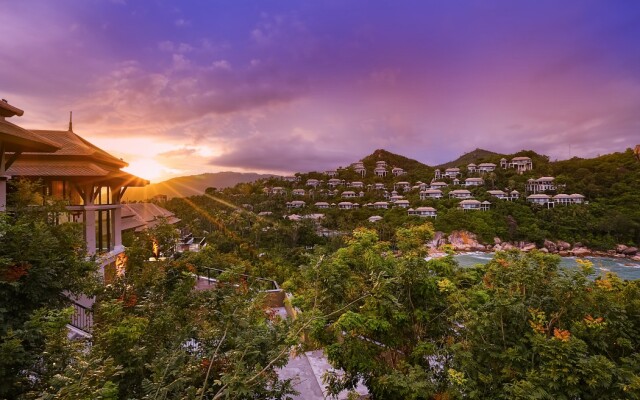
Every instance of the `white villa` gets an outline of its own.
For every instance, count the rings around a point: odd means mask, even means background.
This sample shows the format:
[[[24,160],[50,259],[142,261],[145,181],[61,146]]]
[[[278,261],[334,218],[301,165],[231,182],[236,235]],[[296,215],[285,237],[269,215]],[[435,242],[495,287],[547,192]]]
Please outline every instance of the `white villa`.
[[[305,189],[293,189],[292,192],[293,195],[296,196],[305,196],[306,192]]]
[[[354,170],[357,173],[364,177],[366,174],[366,168],[365,168],[363,163],[361,162],[355,162],[357,163],[353,163],[351,166]]]
[[[482,205],[480,201],[472,199],[468,199],[461,201],[459,204],[459,208],[460,208],[466,211],[467,210],[480,210]]]
[[[377,161],[376,164],[376,168],[386,168],[387,166],[387,165],[386,161]]]
[[[509,198],[508,194],[501,190],[488,190],[487,193],[499,199],[508,200]]]
[[[486,211],[490,209],[491,203],[488,201],[483,201],[481,204],[481,210]]]
[[[422,217],[430,217],[434,218],[437,216],[437,212],[435,208],[431,207],[418,207],[415,209],[411,209],[411,207],[408,211],[408,215],[412,215]]]
[[[338,203],[338,209],[344,209],[348,210],[357,208],[360,206],[356,203],[346,202],[342,202]]]
[[[402,168],[396,167],[397,168],[393,168],[392,171],[393,176],[400,176],[406,174],[406,173]]]
[[[449,193],[449,197],[452,198],[463,199],[467,199],[472,198],[472,195],[470,191],[462,189],[463,190],[454,190]]]
[[[372,205],[374,209],[387,209],[389,206],[389,204],[390,203],[381,201],[382,202],[376,202]]]
[[[287,208],[302,208],[306,206],[306,204],[304,201],[298,200],[293,200],[295,201],[287,202],[286,204]]]
[[[374,174],[379,177],[386,177],[387,175],[387,171],[385,167],[376,167],[374,170]]]
[[[282,180],[289,182],[296,182],[300,181],[300,177],[298,176],[284,176],[283,175]]]
[[[382,183],[375,183],[374,185],[374,189],[377,190],[383,190],[385,189],[385,185]]]
[[[465,181],[465,186],[479,186],[484,184],[484,180],[481,178],[466,178]]]
[[[317,202],[313,205],[317,208],[322,209],[328,209],[330,206],[328,202]]]
[[[454,185],[460,185],[460,178],[459,180],[456,176],[456,178],[453,178],[452,183]]]
[[[401,199],[403,200],[398,200],[394,202],[394,206],[396,207],[405,208],[409,208],[410,206],[410,202],[407,200]]]
[[[471,163],[467,165],[467,171],[468,173],[472,173],[476,172],[477,166],[476,164],[472,163]]]
[[[496,166],[496,164],[490,163],[482,163],[477,166],[477,171],[481,173],[491,172],[495,170]]]
[[[379,221],[383,219],[383,217],[375,215],[368,218],[368,221],[372,223],[378,222]]]
[[[359,181],[355,181],[353,182],[352,182],[347,185],[348,187],[357,188],[363,188],[364,186],[363,182]]]
[[[543,177],[536,179],[528,179],[526,186],[526,192],[537,194],[536,193],[548,191],[554,191],[557,189],[554,182],[555,178],[553,177]]]
[[[545,205],[552,206],[553,204],[553,200],[551,196],[544,194],[534,194],[527,197],[527,201],[534,204]]]
[[[504,157],[500,161],[501,167],[505,169],[508,168],[515,168],[520,173],[534,169],[533,168],[532,161],[530,157],[514,157],[509,163]]]
[[[329,176],[330,177],[334,177],[338,175],[338,172],[335,170],[327,170],[326,172],[325,170],[325,175]]]
[[[428,190],[421,191],[420,194],[420,199],[423,200],[430,198],[442,198],[442,191],[438,189],[426,189]]]
[[[440,179],[442,178],[442,174],[440,169],[435,169],[435,171],[434,178],[436,179]]]
[[[320,181],[316,179],[309,179],[306,181],[306,185],[309,186],[316,187],[320,185]]]
[[[395,203],[396,202],[404,199],[404,196],[398,195],[392,195],[389,199],[389,200],[391,203]]]
[[[398,182],[394,184],[394,190],[401,189],[404,191],[407,191],[411,189],[411,186],[409,182],[403,181],[402,182]]]
[[[430,185],[430,189],[442,189],[448,186],[448,184],[444,182],[437,181],[435,182],[431,182]]]
[[[343,191],[341,195],[342,198],[353,198],[357,197],[357,194],[353,191]]]
[[[342,184],[342,182],[341,180],[336,178],[331,178],[333,179],[329,179],[327,182],[328,187],[333,188],[334,188]]]
[[[520,193],[516,190],[512,190],[510,194],[511,196],[511,200],[515,200],[520,198]]]
[[[461,175],[460,169],[458,168],[447,168],[444,173],[444,176],[451,178],[455,178],[460,175]]]
[[[568,204],[580,204],[584,203],[584,201],[585,197],[583,195],[579,194],[558,194],[552,197],[555,204],[567,205]]]

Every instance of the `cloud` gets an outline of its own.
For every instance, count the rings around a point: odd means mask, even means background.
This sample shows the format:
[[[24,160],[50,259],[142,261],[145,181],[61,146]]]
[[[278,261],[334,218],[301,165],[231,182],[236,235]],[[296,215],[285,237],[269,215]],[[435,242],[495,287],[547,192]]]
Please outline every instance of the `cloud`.
[[[279,135],[279,137],[270,137],[264,134],[255,134],[248,137],[235,141],[229,151],[209,160],[209,164],[214,166],[240,168],[248,170],[268,171],[289,173],[299,171],[322,170],[340,165],[346,166],[355,156],[350,150],[320,147],[316,140],[295,135]]]

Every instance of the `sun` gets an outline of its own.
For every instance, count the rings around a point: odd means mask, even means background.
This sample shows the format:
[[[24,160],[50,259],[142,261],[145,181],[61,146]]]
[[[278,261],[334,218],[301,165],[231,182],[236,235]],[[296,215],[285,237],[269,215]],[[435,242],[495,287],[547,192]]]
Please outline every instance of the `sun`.
[[[128,167],[122,169],[125,171],[142,178],[149,180],[155,180],[163,175],[166,171],[166,167],[154,160],[149,158],[143,158],[130,162]]]

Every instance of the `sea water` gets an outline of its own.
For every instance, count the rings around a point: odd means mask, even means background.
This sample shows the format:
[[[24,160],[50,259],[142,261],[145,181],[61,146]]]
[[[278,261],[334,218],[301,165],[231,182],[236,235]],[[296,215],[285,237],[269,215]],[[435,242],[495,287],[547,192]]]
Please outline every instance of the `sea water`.
[[[594,266],[596,276],[601,275],[607,272],[611,272],[615,273],[622,279],[633,280],[640,279],[640,262],[622,258],[590,257],[580,257],[586,259],[592,262]],[[458,254],[454,256],[460,266],[466,267],[478,264],[485,264],[493,258],[494,253],[471,252]],[[567,268],[578,268],[576,257],[561,257],[560,266]]]

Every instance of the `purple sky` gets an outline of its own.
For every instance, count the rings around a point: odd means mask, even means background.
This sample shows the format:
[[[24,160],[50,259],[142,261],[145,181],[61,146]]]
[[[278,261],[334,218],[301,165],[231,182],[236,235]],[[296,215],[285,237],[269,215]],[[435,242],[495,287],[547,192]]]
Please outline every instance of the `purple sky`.
[[[131,171],[153,178],[226,170],[282,172],[320,170],[344,166],[380,147],[431,164],[443,163],[477,147],[508,153],[529,148],[559,159],[616,152],[640,143],[640,0],[416,1],[331,0],[323,1],[194,1],[0,0],[0,96],[26,111],[18,123],[31,128],[66,128],[69,109],[74,111],[74,131],[133,164]]]

